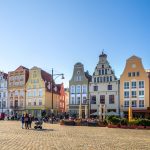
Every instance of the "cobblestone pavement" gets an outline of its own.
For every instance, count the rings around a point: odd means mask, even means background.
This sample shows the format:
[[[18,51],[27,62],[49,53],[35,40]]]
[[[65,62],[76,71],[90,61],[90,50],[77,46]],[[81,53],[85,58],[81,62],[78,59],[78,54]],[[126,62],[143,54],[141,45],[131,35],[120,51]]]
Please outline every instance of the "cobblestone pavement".
[[[120,129],[116,129],[101,127],[94,127],[72,126],[64,126],[56,124],[43,124],[43,130],[37,130],[31,129],[27,130],[25,129],[21,129],[21,124],[20,122],[12,121],[0,121],[0,150],[102,150],[139,150],[150,150],[150,130]]]

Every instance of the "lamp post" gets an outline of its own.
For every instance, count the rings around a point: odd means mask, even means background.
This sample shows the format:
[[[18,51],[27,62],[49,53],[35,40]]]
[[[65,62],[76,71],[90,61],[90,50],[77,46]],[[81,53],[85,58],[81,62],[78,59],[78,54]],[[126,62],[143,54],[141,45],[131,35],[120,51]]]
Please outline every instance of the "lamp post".
[[[63,73],[59,74],[54,74],[53,71],[53,67],[52,70],[52,75],[51,82],[51,86],[52,100],[52,109],[51,110],[52,116],[51,121],[52,119],[52,125],[53,123],[53,111],[54,113],[53,106],[53,85],[54,87],[53,83],[54,85],[53,79],[54,81],[57,77],[62,76],[62,79],[64,79],[64,74]],[[54,80],[53,77],[55,76],[57,76]]]

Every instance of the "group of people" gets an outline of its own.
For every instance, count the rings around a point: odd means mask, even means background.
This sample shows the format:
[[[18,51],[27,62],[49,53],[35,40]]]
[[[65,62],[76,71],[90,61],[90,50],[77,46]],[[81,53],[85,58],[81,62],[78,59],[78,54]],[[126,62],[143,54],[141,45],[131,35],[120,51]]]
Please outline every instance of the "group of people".
[[[21,118],[22,126],[22,130],[25,126],[25,129],[27,129],[31,128],[32,122],[32,118],[31,114],[26,114],[28,113],[24,114],[23,114]]]

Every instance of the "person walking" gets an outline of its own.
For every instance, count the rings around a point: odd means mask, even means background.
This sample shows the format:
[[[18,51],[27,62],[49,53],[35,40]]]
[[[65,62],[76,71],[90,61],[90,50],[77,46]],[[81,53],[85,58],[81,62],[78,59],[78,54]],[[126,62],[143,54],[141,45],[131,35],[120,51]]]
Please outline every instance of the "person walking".
[[[24,127],[24,113],[21,118],[22,126],[22,130]]]
[[[28,125],[30,129],[31,127],[32,121],[32,117],[30,113],[29,115]]]
[[[26,114],[24,119],[25,125],[25,129],[29,129],[28,122],[29,124],[29,118],[28,114]]]

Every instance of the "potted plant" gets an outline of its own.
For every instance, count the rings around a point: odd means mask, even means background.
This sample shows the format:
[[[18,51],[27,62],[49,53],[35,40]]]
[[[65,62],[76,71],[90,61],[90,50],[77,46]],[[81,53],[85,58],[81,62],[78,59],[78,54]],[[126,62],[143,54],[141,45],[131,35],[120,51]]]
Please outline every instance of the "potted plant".
[[[120,122],[120,127],[122,128],[126,128],[124,129],[128,128],[128,119],[124,118],[122,118]]]
[[[133,120],[129,122],[128,123],[129,127],[128,125],[129,129],[136,129],[137,128],[138,120]]]
[[[108,125],[109,128],[118,128],[120,124],[120,118],[115,116],[114,116],[110,119],[110,123]]]

